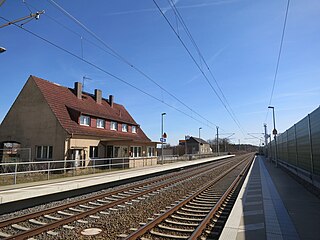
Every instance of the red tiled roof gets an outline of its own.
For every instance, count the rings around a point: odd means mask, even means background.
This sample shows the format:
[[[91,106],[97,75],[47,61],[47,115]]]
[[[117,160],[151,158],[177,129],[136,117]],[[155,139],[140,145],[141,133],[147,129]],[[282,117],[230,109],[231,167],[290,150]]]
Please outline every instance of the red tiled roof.
[[[73,90],[34,76],[29,76],[36,84],[42,93],[45,99],[62,127],[70,134],[77,134],[81,135],[94,136],[107,139],[111,138],[137,141],[142,142],[149,142],[151,141],[138,126],[136,135],[135,133],[123,132],[106,129],[101,129],[93,127],[83,126],[79,125],[75,119],[73,119],[69,113],[68,109],[84,114],[109,120],[113,120],[122,123],[139,126],[127,111],[122,105],[114,103],[112,108],[106,99],[102,99],[101,105],[95,102],[94,96],[87,93],[82,92],[82,99],[78,99]]]

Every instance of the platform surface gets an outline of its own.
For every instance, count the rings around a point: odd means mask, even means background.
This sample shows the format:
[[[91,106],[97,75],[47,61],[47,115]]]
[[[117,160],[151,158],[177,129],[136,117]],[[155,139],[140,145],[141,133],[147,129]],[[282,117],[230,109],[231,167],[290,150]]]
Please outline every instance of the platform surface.
[[[160,165],[148,166],[142,167],[103,173],[56,179],[46,181],[26,183],[0,187],[0,204],[33,198],[61,192],[69,191],[101,184],[113,182],[121,180],[128,179],[154,173],[163,172],[168,170],[177,169],[189,166],[217,160],[232,157],[235,155],[225,155],[227,156],[214,157],[188,161],[182,161]]]
[[[219,239],[226,240],[260,240],[269,239],[284,240],[288,239],[316,240],[320,240],[320,199],[308,191],[301,185],[280,168],[277,168],[261,156],[257,156],[254,161],[247,176],[239,194],[234,207],[231,213]]]

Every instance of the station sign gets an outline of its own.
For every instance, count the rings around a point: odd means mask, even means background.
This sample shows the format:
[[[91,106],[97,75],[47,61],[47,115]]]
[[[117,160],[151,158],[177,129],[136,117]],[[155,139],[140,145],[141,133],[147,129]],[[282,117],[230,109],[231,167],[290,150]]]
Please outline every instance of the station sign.
[[[165,143],[166,142],[166,138],[160,138],[160,142]]]

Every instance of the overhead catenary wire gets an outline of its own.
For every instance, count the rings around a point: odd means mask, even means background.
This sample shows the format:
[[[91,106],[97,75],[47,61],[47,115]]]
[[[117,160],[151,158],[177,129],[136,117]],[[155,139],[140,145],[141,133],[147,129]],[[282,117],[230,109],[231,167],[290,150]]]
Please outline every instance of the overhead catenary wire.
[[[49,18],[51,20],[57,24],[61,26],[72,33],[76,35],[81,39],[79,40],[85,41],[96,47],[110,55],[111,55],[116,58],[118,57],[112,53],[113,52],[108,51],[104,48],[92,41],[86,38],[72,29],[67,26],[59,21],[52,17],[46,13],[45,12],[44,16]]]
[[[117,76],[114,74],[83,58],[62,47],[55,43],[54,43],[47,39],[21,26],[14,23],[11,25],[13,25],[36,37],[56,48],[60,50],[85,63],[104,73],[121,82],[126,85],[131,87],[138,91],[163,104],[172,109],[177,111],[186,116],[210,128],[214,129],[213,127],[200,120],[170,104],[147,92],[143,90],[128,82],[122,78]],[[9,20],[1,16],[0,17],[0,18],[4,20],[5,21],[10,22]]]
[[[120,54],[115,50],[96,34],[65,9],[53,0],[46,0],[50,3],[68,17],[81,27],[87,32],[91,35],[105,47],[110,50],[112,54],[111,55],[124,63],[136,71],[150,81],[177,101],[199,117],[212,125],[217,126],[215,123],[213,123],[195,110],[190,107],[185,103],[173,94],[163,87],[156,81],[151,77]],[[109,53],[108,50],[107,53]]]
[[[243,131],[243,129],[233,110],[223,92],[217,80],[206,61],[201,51],[193,37],[186,24],[183,18],[180,13],[176,7],[175,2],[174,4],[173,0],[167,0],[171,7],[176,17],[182,25],[186,33],[190,40],[200,57],[200,61],[202,60],[210,74],[223,98],[225,102],[234,118],[237,122],[241,128]]]
[[[245,134],[241,126],[240,125],[231,113],[222,99],[202,69],[198,62],[197,62],[192,54],[184,42],[169,20],[165,15],[158,4],[155,0],[153,0],[154,3],[161,14],[165,19],[168,24],[179,40],[180,42],[187,52],[197,67],[208,83],[210,87],[218,98],[226,110],[229,114],[232,119],[238,127],[244,136],[245,136]]]
[[[290,3],[290,0],[287,1],[285,16],[282,31],[281,39],[278,53],[277,60],[274,77],[273,80],[271,93],[268,105],[269,106],[271,105],[273,98],[275,87],[277,79],[280,62],[282,52],[283,44],[285,33],[287,22],[288,15]],[[265,121],[266,122],[268,117],[269,109],[268,109],[266,114]]]

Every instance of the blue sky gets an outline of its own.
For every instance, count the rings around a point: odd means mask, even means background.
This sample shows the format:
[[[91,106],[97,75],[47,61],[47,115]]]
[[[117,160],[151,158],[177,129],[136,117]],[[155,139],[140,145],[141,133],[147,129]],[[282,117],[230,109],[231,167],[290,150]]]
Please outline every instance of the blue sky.
[[[174,0],[175,5],[189,29],[229,104],[243,130],[241,131],[205,79],[161,14],[152,0],[141,0],[137,1],[123,0],[95,1],[90,0],[70,1],[54,0],[62,7],[82,23],[104,42],[137,68],[147,75],[189,107],[211,122],[209,123],[202,119],[135,70],[107,53],[105,46],[64,14],[50,1],[27,0],[26,4],[18,0],[5,1],[0,8],[0,16],[10,20],[18,19],[38,10],[46,10],[39,20],[33,20],[23,26],[33,32],[65,49],[157,98],[160,102],[125,84],[107,74],[56,48],[13,25],[0,29],[0,45],[8,50],[0,55],[1,76],[0,121],[4,118],[30,74],[73,88],[74,81],[82,81],[83,75],[92,79],[85,81],[85,91],[93,92],[95,88],[102,89],[104,98],[113,93],[116,102],[124,105],[152,140],[158,141],[160,136],[161,113],[166,111],[165,124],[169,144],[175,145],[186,135],[197,136],[201,126],[201,137],[207,140],[215,137],[216,132],[215,125],[219,126],[221,134],[235,133],[231,140],[233,142],[259,144],[259,140],[250,138],[246,133],[263,133],[263,122],[268,123],[268,131],[272,129],[272,113],[267,114],[279,49],[287,1],[271,0],[258,1],[240,0]],[[320,4],[318,0],[299,1],[291,0],[279,68],[272,103],[276,110],[277,127],[279,132],[283,132],[319,106],[320,86],[319,78],[320,74]],[[158,4],[181,38],[184,42],[215,89],[219,93],[216,85],[174,14],[167,0],[156,0]],[[193,118],[187,116],[162,103],[162,101],[182,111]],[[0,24],[6,23],[2,18]]]

